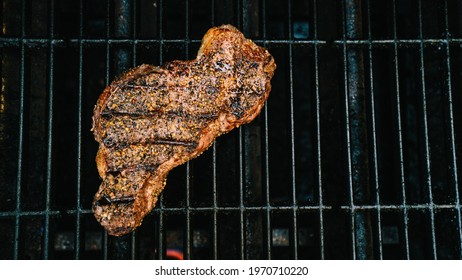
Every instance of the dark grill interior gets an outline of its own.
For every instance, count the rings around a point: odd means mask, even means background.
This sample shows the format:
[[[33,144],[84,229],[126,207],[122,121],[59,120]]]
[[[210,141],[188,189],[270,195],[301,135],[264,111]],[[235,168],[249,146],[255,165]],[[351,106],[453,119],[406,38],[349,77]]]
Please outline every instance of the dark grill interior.
[[[182,256],[191,259],[383,259],[460,259],[462,239],[459,177],[462,154],[462,106],[462,3],[457,0],[387,0],[294,0],[290,1],[248,0],[221,1],[215,0],[185,1],[174,0],[28,1],[2,0],[0,128],[0,259],[7,259],[130,259],[162,259]],[[100,183],[94,159],[98,147],[90,131],[93,106],[106,84],[128,68],[144,63],[159,65],[170,60],[194,58],[206,29],[230,22],[274,55],[278,68],[272,82],[273,90],[262,114],[252,123],[219,138],[213,146],[200,157],[172,171],[169,175],[166,188],[156,208],[135,233],[119,238],[109,237],[91,214],[91,201]]]

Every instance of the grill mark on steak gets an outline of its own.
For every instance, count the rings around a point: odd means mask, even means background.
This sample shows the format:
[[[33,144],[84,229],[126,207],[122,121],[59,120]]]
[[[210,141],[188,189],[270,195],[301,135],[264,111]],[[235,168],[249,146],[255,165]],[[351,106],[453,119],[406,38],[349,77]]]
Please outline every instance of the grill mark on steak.
[[[93,201],[93,211],[97,220],[103,225],[110,235],[120,236],[130,232],[140,225],[144,217],[153,209],[161,192],[165,185],[167,175],[171,169],[199,155],[211,145],[216,137],[252,120],[259,114],[269,94],[271,88],[270,81],[276,67],[274,60],[267,50],[256,45],[235,28],[229,25],[212,28],[205,34],[196,59],[189,61],[174,61],[166,63],[161,67],[142,65],[128,71],[109,85],[100,96],[94,109],[93,122],[93,130],[95,138],[100,144],[96,160],[99,174],[103,181]]]
[[[139,142],[125,143],[115,143],[112,138],[105,138],[103,141],[106,147],[115,148],[123,148],[129,146],[127,145],[140,144],[148,145],[151,144],[166,144],[176,146],[182,146],[194,148],[196,147],[198,143],[197,142],[179,141],[172,140],[168,139],[160,139],[143,141]]]
[[[120,167],[112,167],[108,166],[107,172],[120,172],[124,170],[143,170],[152,172],[153,171],[157,170],[157,169],[159,165],[145,164],[130,164],[132,165],[127,165]]]
[[[143,142],[146,144],[161,144],[176,145],[180,146],[191,147],[193,148],[197,146],[197,142],[179,141],[170,140],[166,139],[159,139],[154,141],[148,142]]]
[[[102,195],[100,199],[94,203],[98,205],[101,206],[112,204],[124,204],[133,203],[135,199],[135,197],[134,196],[128,197],[114,198],[112,199],[110,198],[106,195]]]
[[[154,118],[125,115],[121,116],[114,116],[108,119],[104,118],[101,119],[101,125],[105,133],[103,137],[103,141],[108,147],[112,146],[116,143],[126,143],[130,144],[139,143],[145,143],[159,141],[170,141],[180,144],[194,142],[199,134],[208,124],[208,119],[196,118],[183,118],[178,116],[166,115],[162,115]]]
[[[164,85],[172,78],[165,77],[161,80],[163,85],[153,86],[146,85],[140,86],[132,86],[111,85],[112,93],[112,98],[107,101],[106,108],[101,112],[103,113],[109,110],[113,112],[117,111],[138,113],[143,112],[149,113],[161,111],[166,113],[180,111],[186,114],[192,115],[213,114],[217,113],[216,99],[209,95],[219,93],[223,82],[217,79],[213,82],[200,84],[193,77],[185,77],[183,82],[180,82],[169,85]],[[146,83],[147,82],[138,80],[132,82]],[[184,106],[186,102],[189,106]]]
[[[146,145],[153,144],[164,144],[182,146],[194,148],[196,147],[198,143],[197,142],[179,141],[172,140],[168,139],[162,139],[150,140],[141,142],[125,143],[114,143],[112,139],[106,137],[103,141],[106,147],[117,148],[123,148],[129,146],[127,145],[146,144]]]
[[[168,116],[177,117],[182,117],[188,119],[196,119],[194,118],[203,119],[212,119],[217,117],[216,113],[203,114],[195,115],[191,115],[186,112],[178,111],[163,112],[162,110],[156,110],[158,111],[148,112],[136,112],[114,111],[106,111],[101,114],[102,117],[108,120],[115,116],[115,117],[119,117],[128,116],[136,118],[137,117],[149,117],[149,118],[161,116],[159,115],[164,114]]]

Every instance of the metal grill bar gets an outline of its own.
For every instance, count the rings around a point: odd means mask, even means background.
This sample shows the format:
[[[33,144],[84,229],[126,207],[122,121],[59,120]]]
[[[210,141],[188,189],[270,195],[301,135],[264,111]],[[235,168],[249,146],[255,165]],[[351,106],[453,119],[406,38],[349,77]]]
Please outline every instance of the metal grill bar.
[[[217,217],[218,209],[217,211],[218,206],[217,197],[217,164],[216,143],[215,139],[212,145],[212,169],[213,179],[212,184],[213,200],[212,205],[214,210],[213,211],[213,259],[218,259],[218,228],[217,230],[218,224]],[[212,0],[211,7],[211,26],[215,26],[214,22],[215,18],[215,2],[216,1]],[[189,36],[185,39],[189,40]]]
[[[351,46],[356,46],[354,45],[360,46],[364,45],[366,46],[370,44],[380,46],[380,45],[385,46],[392,45],[396,43],[400,46],[405,47],[414,46],[418,46],[422,44],[426,45],[431,45],[440,44],[442,45],[448,43],[455,44],[459,44],[462,40],[458,38],[456,39],[427,39],[424,38],[420,39],[395,39],[397,40],[389,39],[384,39],[382,40],[378,39],[370,41],[358,39],[359,40],[346,40],[346,43]],[[336,44],[341,44],[344,42],[340,40],[334,40],[333,43]],[[307,41],[302,43],[308,43]]]
[[[18,154],[18,161],[16,193],[16,201],[15,222],[14,253],[13,258],[18,260],[19,248],[19,230],[20,224],[21,202],[22,169],[23,159],[24,120],[24,99],[25,77],[25,46],[22,42],[20,45],[21,49],[21,58],[20,81],[20,98],[19,119]],[[22,26],[21,30],[22,38],[25,38],[25,24],[26,4],[24,0],[21,3],[21,22]]]
[[[244,209],[245,209],[243,196],[244,188],[244,183],[243,172],[244,168],[243,161],[243,154],[242,127],[240,127],[239,130],[239,138],[238,142],[239,152],[239,201],[240,223],[240,243],[241,241],[240,247],[241,251],[240,252],[240,258],[241,260],[245,259],[245,252],[246,254],[245,247],[245,236],[244,232],[245,230]]]
[[[433,207],[434,203],[433,201],[432,186],[431,167],[430,150],[428,129],[427,112],[427,107],[425,81],[424,49],[423,44],[420,44],[420,68],[422,88],[422,107],[423,111],[424,133],[425,151],[426,177],[426,183],[428,188],[428,192],[430,208],[431,231],[432,241],[432,251],[434,259],[437,259],[436,241],[434,212]],[[423,39],[422,6],[422,1],[420,0],[418,2],[419,28],[419,37]]]
[[[323,211],[324,206],[323,197],[322,169],[321,136],[321,109],[319,89],[319,48],[318,44],[315,44],[314,52],[315,70],[315,91],[316,113],[316,146],[318,178],[317,183],[318,183],[319,215],[320,233],[320,258],[325,260],[324,235],[324,215]],[[317,2],[318,1],[314,0],[313,4],[314,24],[314,40],[318,41],[318,19]]]
[[[400,169],[401,180],[402,202],[403,209],[404,227],[405,244],[406,258],[410,260],[409,236],[407,203],[406,194],[406,189],[404,167],[403,141],[402,124],[401,101],[399,78],[398,46],[397,41],[397,25],[396,4],[396,0],[393,0],[393,35],[395,42],[393,50],[394,50],[394,60],[396,91],[396,102],[397,116],[398,134]]]
[[[376,125],[375,100],[374,88],[373,63],[372,47],[373,46],[369,45],[368,52],[369,58],[370,80],[370,105],[371,109],[372,131],[373,163],[374,173],[374,177],[376,200],[376,206],[380,205],[380,190],[378,168],[377,136]],[[377,226],[378,244],[379,258],[383,260],[383,248],[381,218],[381,209],[377,207]],[[371,23],[370,0],[367,0],[367,12],[368,36],[369,40],[372,40],[371,29]]]
[[[132,67],[135,67],[137,64],[137,45],[133,43],[136,40],[137,36],[137,32],[138,12],[138,6],[135,2],[135,4],[133,4],[133,16],[131,36],[132,46]]]
[[[218,259],[218,233],[217,224],[218,226],[217,217],[217,206],[218,208],[217,201],[217,174],[216,149],[216,145],[215,140],[212,146],[212,172],[213,178],[212,185],[213,199],[212,203],[213,211],[213,230],[212,228],[213,234],[213,238],[212,242],[213,242],[212,246],[213,250],[213,259]]]
[[[133,232],[129,235],[131,235],[131,241],[130,239],[131,244],[130,249],[131,247],[130,258],[133,260],[137,259],[136,258],[136,232]]]
[[[44,235],[44,249],[43,253],[44,259],[48,259],[49,247],[49,218],[50,204],[51,182],[52,157],[53,119],[53,98],[54,94],[53,90],[54,78],[54,47],[51,43],[49,46],[49,85],[48,122],[48,129],[47,152],[47,163],[46,186],[46,196],[45,200],[46,210],[45,216]],[[50,26],[49,24],[50,39],[54,39],[54,22],[55,16],[54,11],[55,1],[51,0],[50,7]]]
[[[75,245],[75,260],[80,258],[81,218],[81,170],[82,138],[82,106],[83,84],[83,46],[81,42],[79,45],[79,66],[78,99],[78,113],[77,136],[77,185],[76,214]],[[82,38],[83,36],[83,0],[79,0],[79,37]]]
[[[191,230],[190,209],[190,170],[191,166],[188,161],[186,164],[186,203],[185,207],[186,217],[186,224],[185,245],[186,243],[185,250],[185,259],[190,259],[191,257]]]
[[[246,246],[246,237],[245,232],[247,224],[247,221],[244,216],[246,208],[244,204],[244,159],[243,155],[244,151],[244,144],[243,137],[244,135],[242,126],[238,128],[238,134],[239,140],[238,139],[239,158],[239,194],[240,216],[240,231],[241,253],[240,260],[246,259],[248,255]],[[242,28],[239,15],[236,22],[238,28]],[[237,11],[241,11],[239,4],[239,1],[237,1],[236,8]]]
[[[444,204],[440,205],[432,204],[434,205],[424,204],[408,204],[406,205],[358,205],[354,206],[353,210],[376,210],[380,209],[381,211],[386,210],[428,210],[432,209],[436,210],[449,209],[460,209],[460,206],[458,206],[451,204]],[[340,206],[341,209],[349,209],[350,206]]]
[[[261,125],[262,127],[261,117],[258,117],[256,120],[243,128],[244,140],[243,142],[245,146],[244,155],[245,168],[244,172],[245,184],[245,205],[253,203],[258,200],[263,203],[263,195],[264,189],[263,176],[264,164],[261,159],[262,155],[262,150],[263,138],[261,135]],[[247,237],[246,242],[246,258],[250,259],[261,258],[268,258],[267,252],[264,248],[268,246],[268,239],[265,243],[265,235],[268,236],[269,230],[264,222],[264,218],[263,213],[253,214],[246,212],[247,219],[245,224]],[[256,0],[247,0],[242,2],[242,30],[246,36],[253,38],[261,35],[261,17],[265,21],[264,15],[259,8],[260,2]]]
[[[352,49],[348,49],[346,41],[343,48],[344,61],[345,97],[345,113],[347,145],[348,175],[350,193],[352,244],[353,259],[358,258],[363,259],[371,257],[368,244],[369,240],[368,231],[364,229],[368,226],[368,219],[365,213],[354,211],[355,201],[362,202],[366,200],[367,196],[369,176],[367,167],[368,165],[368,155],[365,110],[364,73],[363,56],[360,50]],[[344,4],[344,39],[351,38],[357,38],[362,36],[361,17],[361,2],[356,0],[346,0]]]
[[[211,22],[212,26],[215,26],[215,0],[211,0]]]
[[[243,14],[242,1],[236,1],[236,12],[237,10],[236,17],[236,23],[239,28],[242,29],[243,25],[243,21],[242,16]]]
[[[386,205],[378,205],[374,204],[368,205],[355,205],[353,209],[354,211],[365,210],[395,211],[400,211],[405,209],[410,210],[427,210],[431,209],[438,210],[461,210],[462,206],[451,204],[435,204],[432,206],[426,203],[424,204],[418,204],[396,205],[392,204]],[[246,206],[245,209],[250,212],[272,211],[276,213],[293,210],[294,206],[272,206],[268,207],[264,206]],[[40,211],[22,211],[18,213],[15,211],[8,211],[0,212],[0,217],[30,216],[42,216],[48,213],[44,210]],[[158,213],[163,212],[171,214],[186,214],[185,208],[179,207],[168,207],[170,208],[159,209],[157,208],[153,209],[153,213]],[[63,215],[61,214],[72,215],[76,215],[77,210],[73,209],[64,211],[56,210],[47,211],[50,216]],[[303,205],[296,206],[299,212],[310,212],[317,211],[321,208],[317,205],[313,206]],[[333,206],[325,205],[322,208],[323,211],[330,211],[339,208],[339,209],[348,210],[352,209],[350,205],[337,205]],[[222,207],[218,206],[215,210],[223,212],[241,211],[241,206],[230,206]],[[213,212],[215,208],[213,206],[209,207],[190,207],[190,211],[201,212]],[[79,211],[82,214],[91,214],[93,213],[91,209],[83,209]]]
[[[246,171],[248,167],[247,165],[246,158],[244,157],[247,147],[244,128],[242,126],[238,128],[239,130],[239,161],[240,185],[240,193],[241,215],[242,219],[241,226],[242,231],[241,232],[242,237],[241,239],[242,245],[243,259],[249,259],[251,255],[251,250],[250,248],[251,240],[247,233],[249,232],[249,219],[247,208],[244,202],[244,196],[248,191],[248,185],[246,179]],[[243,6],[241,1],[236,1],[236,9],[237,13],[236,22],[237,27],[243,30]]]
[[[342,19],[343,25],[343,37],[345,40],[343,46],[343,55],[344,73],[344,77],[345,111],[346,132],[347,144],[348,177],[350,208],[351,233],[352,233],[351,241],[352,253],[352,258],[356,260],[356,252],[355,227],[354,210],[353,187],[352,170],[351,155],[350,132],[349,113],[348,90],[348,82],[347,84],[348,76],[347,61],[346,24],[346,3],[341,3],[344,5],[342,14],[344,18]]]
[[[462,39],[458,38],[430,39],[421,38],[423,39],[378,39],[368,40],[356,39],[335,40],[331,41],[321,40],[283,39],[279,40],[269,39],[265,40],[261,39],[252,40],[259,44],[276,45],[312,45],[341,46],[345,43],[350,46],[367,47],[371,45],[375,47],[387,47],[396,43],[399,47],[419,46],[422,44],[425,46],[444,45],[449,44],[455,46],[462,44]],[[11,47],[20,46],[20,44],[24,44],[28,46],[41,47],[52,45],[61,47],[72,46],[78,46],[81,42],[84,46],[113,45],[134,45],[147,44],[172,43],[185,43],[185,39],[137,39],[111,38],[106,39],[76,38],[62,39],[56,38],[52,39],[48,38],[27,38],[21,39],[4,37],[0,42],[0,47]],[[200,43],[202,39],[188,39],[188,43]]]
[[[266,103],[263,109],[264,119],[264,136],[265,154],[264,158],[265,178],[265,204],[267,208],[266,215],[266,240],[267,258],[270,259],[272,258],[271,235],[271,213],[269,209],[271,205],[270,202],[270,193],[269,170],[269,139],[268,132],[269,128],[268,123],[268,107]],[[262,0],[262,16],[263,20],[262,24],[264,45],[265,49],[267,46],[266,40],[267,38],[267,27],[266,20],[267,22],[266,7],[266,0]]]
[[[459,238],[460,242],[459,246],[459,258],[462,259],[462,222],[460,206],[459,186],[458,177],[457,159],[456,150],[455,138],[454,119],[453,107],[452,88],[451,65],[450,47],[447,43],[446,50],[446,65],[447,69],[448,99],[448,105],[450,128],[450,137],[451,165],[454,186],[455,200],[456,205],[457,209],[457,216],[459,232]],[[449,39],[449,31],[448,8],[448,4],[447,0],[444,2],[445,20],[445,31],[446,39]]]
[[[295,148],[294,109],[294,90],[293,86],[294,82],[293,75],[293,45],[289,43],[289,79],[290,85],[289,89],[290,95],[289,101],[290,99],[290,121],[289,125],[290,129],[291,168],[292,203],[293,207],[292,217],[293,221],[293,233],[292,231],[293,253],[294,259],[298,259],[298,252],[297,229],[297,211],[296,204],[297,206],[296,193],[295,170]],[[292,39],[292,9],[291,5],[292,1],[290,0],[288,2],[288,37]]]

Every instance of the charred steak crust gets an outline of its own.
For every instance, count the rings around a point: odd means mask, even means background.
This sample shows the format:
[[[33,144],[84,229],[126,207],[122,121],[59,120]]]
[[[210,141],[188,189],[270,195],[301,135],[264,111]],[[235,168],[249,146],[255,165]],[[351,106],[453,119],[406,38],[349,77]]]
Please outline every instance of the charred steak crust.
[[[243,34],[230,24],[212,28],[205,34],[196,59],[189,61],[172,61],[160,67],[144,65],[131,69],[110,84],[100,96],[94,109],[93,130],[95,138],[99,145],[96,161],[99,174],[103,181],[93,201],[93,211],[97,219],[110,235],[120,236],[129,233],[141,224],[143,219],[154,207],[158,197],[165,185],[168,172],[173,168],[199,155],[211,145],[216,137],[252,120],[259,114],[271,90],[270,80],[276,67],[274,60],[267,50],[244,38]]]

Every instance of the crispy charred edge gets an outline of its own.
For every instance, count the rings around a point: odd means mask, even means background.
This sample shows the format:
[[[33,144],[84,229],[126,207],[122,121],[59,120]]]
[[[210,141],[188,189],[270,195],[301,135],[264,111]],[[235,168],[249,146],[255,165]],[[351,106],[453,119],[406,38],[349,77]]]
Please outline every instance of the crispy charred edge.
[[[229,31],[243,38],[242,34],[238,29],[231,25],[220,25],[222,26],[210,28],[206,33],[203,38],[201,42],[201,45],[198,52],[197,57],[196,59],[203,55],[204,54],[208,54],[208,52],[211,48],[211,46],[213,42],[221,33],[225,33]]]
[[[99,176],[104,180],[106,177],[106,176],[108,169],[108,165],[106,161],[107,156],[106,155],[106,149],[102,146],[104,145],[100,144],[97,154],[96,159],[96,163]]]

